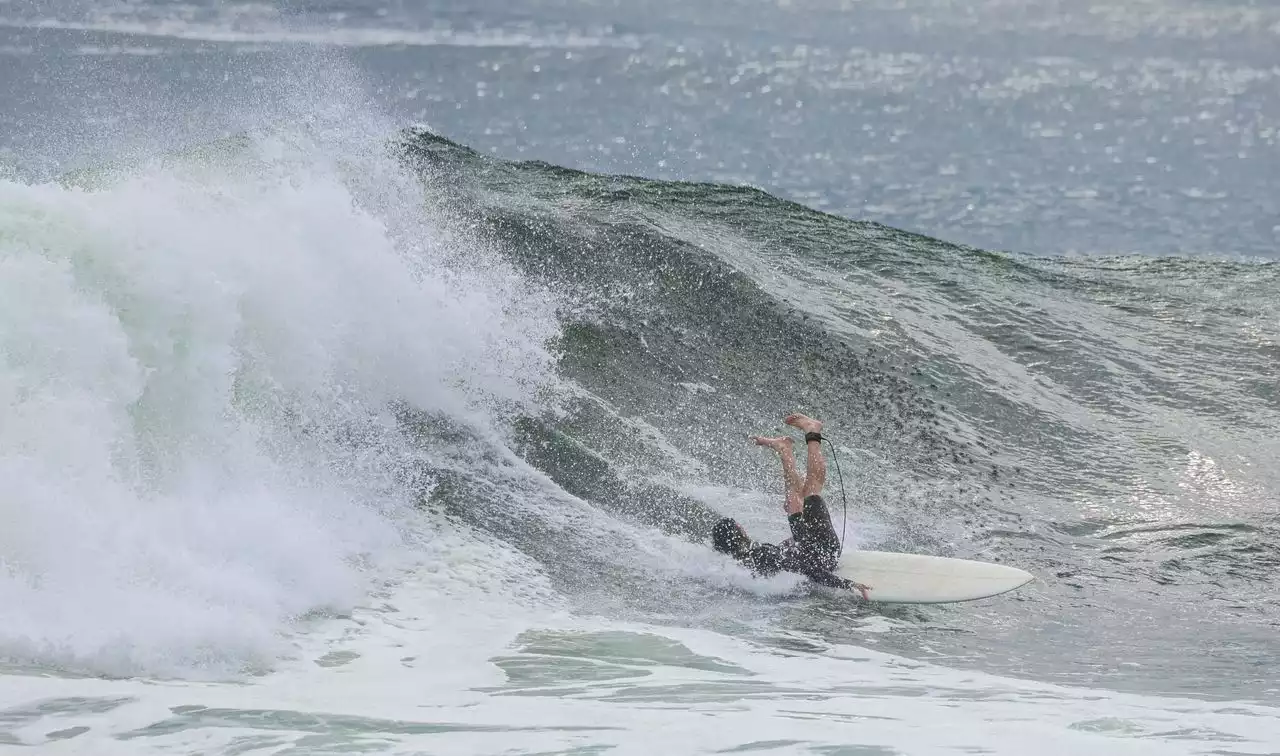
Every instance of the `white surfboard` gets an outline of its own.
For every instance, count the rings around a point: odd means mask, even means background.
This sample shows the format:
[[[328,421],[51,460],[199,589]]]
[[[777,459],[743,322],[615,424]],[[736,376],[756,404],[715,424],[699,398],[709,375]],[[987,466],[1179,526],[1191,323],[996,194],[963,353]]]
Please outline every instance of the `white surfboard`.
[[[848,551],[843,556],[835,573],[841,577],[869,586],[868,596],[871,601],[887,603],[913,603],[920,604],[962,602],[990,597],[1016,589],[1033,579],[1033,575],[1023,570],[1008,566],[971,560],[915,554],[872,551]]]

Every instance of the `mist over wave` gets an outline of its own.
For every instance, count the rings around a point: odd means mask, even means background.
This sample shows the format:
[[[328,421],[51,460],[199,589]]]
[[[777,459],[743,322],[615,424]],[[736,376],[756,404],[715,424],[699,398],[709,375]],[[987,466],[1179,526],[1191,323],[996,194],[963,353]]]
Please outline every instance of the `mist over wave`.
[[[6,410],[0,429],[0,517],[7,523],[0,533],[0,654],[11,661],[52,663],[114,674],[215,672],[266,662],[279,652],[287,622],[315,611],[344,611],[394,566],[422,558],[410,545],[431,532],[412,504],[430,490],[420,449],[407,440],[397,408],[445,415],[482,431],[513,407],[530,406],[551,365],[546,343],[557,330],[547,294],[530,289],[509,266],[424,219],[417,179],[356,138],[335,155],[333,136],[296,132],[219,144],[209,151],[81,176],[73,183],[0,183],[0,399]]]

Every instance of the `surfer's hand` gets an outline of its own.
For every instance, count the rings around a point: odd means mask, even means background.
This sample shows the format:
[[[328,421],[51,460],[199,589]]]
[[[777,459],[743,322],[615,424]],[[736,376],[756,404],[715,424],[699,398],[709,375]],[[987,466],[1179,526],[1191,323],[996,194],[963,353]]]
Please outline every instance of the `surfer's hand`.
[[[854,582],[850,586],[860,592],[862,600],[870,602],[869,592],[872,588],[870,586]]]

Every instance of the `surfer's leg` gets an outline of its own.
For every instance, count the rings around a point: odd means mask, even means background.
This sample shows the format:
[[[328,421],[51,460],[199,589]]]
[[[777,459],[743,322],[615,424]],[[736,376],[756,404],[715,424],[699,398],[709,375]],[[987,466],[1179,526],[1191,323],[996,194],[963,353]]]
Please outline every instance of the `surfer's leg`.
[[[786,502],[784,508],[787,514],[803,512],[803,498],[802,494],[804,482],[800,477],[797,470],[793,447],[793,439],[787,437],[769,438],[752,436],[751,438],[757,445],[766,446],[775,450],[778,454],[782,465],[786,491]]]
[[[810,496],[820,495],[825,485],[826,467],[820,440],[807,441],[806,447],[807,451],[806,476],[802,490],[802,496],[806,498]]]
[[[821,442],[816,436],[821,430],[823,426],[821,422],[800,414],[792,414],[785,419],[786,423],[806,433],[806,449],[807,453],[806,476],[801,488],[802,499],[811,496],[820,495],[825,485],[826,469],[825,460],[822,453]]]

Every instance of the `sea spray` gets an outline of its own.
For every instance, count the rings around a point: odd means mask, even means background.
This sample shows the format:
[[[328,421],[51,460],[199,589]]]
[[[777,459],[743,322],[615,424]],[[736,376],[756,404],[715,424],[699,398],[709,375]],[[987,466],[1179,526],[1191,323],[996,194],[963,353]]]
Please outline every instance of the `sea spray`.
[[[80,185],[0,183],[0,516],[0,658],[113,674],[217,674],[265,664],[283,650],[282,635],[300,614],[349,607],[384,570],[410,557],[401,524],[422,492],[422,451],[401,434],[393,408],[403,406],[480,426],[490,422],[493,406],[528,405],[550,366],[545,345],[556,329],[546,298],[523,285],[518,275],[455,235],[430,233],[421,192],[405,177],[380,196],[355,176],[397,176],[393,161],[363,146],[334,161],[324,140],[297,132],[231,143],[199,156],[80,178]]]

